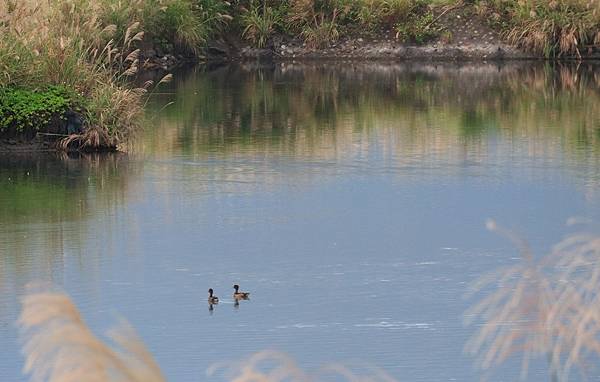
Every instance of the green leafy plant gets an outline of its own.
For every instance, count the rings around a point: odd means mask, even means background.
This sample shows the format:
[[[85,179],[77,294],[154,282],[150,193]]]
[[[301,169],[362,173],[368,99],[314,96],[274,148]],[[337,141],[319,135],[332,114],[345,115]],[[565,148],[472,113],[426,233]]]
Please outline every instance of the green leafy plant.
[[[29,129],[38,130],[48,126],[50,123],[60,121],[68,110],[77,107],[78,101],[76,94],[63,87],[57,86],[51,86],[42,91],[36,91],[14,88],[0,88],[0,132],[4,132],[12,129],[19,133]]]

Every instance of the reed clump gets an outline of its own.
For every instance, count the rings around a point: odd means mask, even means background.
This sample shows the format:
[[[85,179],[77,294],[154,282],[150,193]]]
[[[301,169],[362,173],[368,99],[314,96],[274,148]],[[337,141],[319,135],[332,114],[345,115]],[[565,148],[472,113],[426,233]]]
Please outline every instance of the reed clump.
[[[13,131],[21,131],[25,127],[38,131],[62,130],[57,127],[65,117],[65,110],[79,113],[83,124],[75,131],[66,132],[56,146],[60,148],[94,149],[113,149],[140,126],[142,115],[142,99],[151,81],[137,88],[131,86],[131,79],[141,67],[139,47],[143,40],[160,38],[168,43],[195,53],[214,27],[223,17],[215,15],[219,7],[216,0],[207,0],[197,3],[190,0],[129,0],[125,1],[111,0],[94,1],[88,0],[46,0],[41,2],[8,0],[0,3],[0,73],[0,88],[7,89],[0,94],[0,134],[6,135]],[[53,100],[52,105],[60,104],[61,108],[47,108],[25,120],[16,95],[29,94],[30,98]],[[210,15],[201,6],[214,6]],[[65,89],[59,96],[54,92],[56,88]],[[144,30],[152,30],[148,35]]]
[[[481,322],[481,327],[467,345],[467,350],[478,356],[480,366],[485,369],[500,364],[512,356],[521,354],[522,377],[526,376],[530,362],[535,357],[547,358],[551,380],[567,381],[574,368],[585,376],[585,372],[600,356],[600,236],[588,233],[580,233],[569,236],[555,246],[548,255],[536,258],[525,242],[512,233],[499,227],[493,222],[488,222],[488,228],[504,233],[519,246],[522,258],[518,264],[501,269],[480,279],[473,287],[474,292],[490,288],[494,290],[466,312],[467,323]]]
[[[112,38],[116,29],[114,25],[104,25],[99,18],[99,5],[93,2],[80,1],[16,2],[7,1],[0,5],[0,33],[8,38],[0,40],[0,87],[18,89],[13,92],[28,91],[35,94],[42,92],[48,87],[57,86],[68,90],[82,101],[81,112],[86,123],[78,132],[65,137],[64,142],[91,149],[116,147],[118,134],[124,134],[138,125],[132,116],[139,117],[141,109],[141,92],[128,89],[125,83],[126,78],[136,73],[139,62],[135,43],[141,40],[143,36],[138,23],[131,24],[122,40],[117,41]],[[116,120],[103,124],[102,115],[106,113],[121,114]],[[111,102],[101,104],[99,96],[111,92]],[[54,117],[64,117],[64,110],[50,110]],[[73,107],[71,97],[63,97],[64,103]],[[39,130],[49,127],[42,123],[35,125]],[[5,96],[0,103],[8,104],[10,100]],[[16,116],[4,113],[5,120]]]
[[[564,57],[568,56],[581,58],[582,54],[590,52],[600,44],[600,2],[596,0],[527,0],[523,1],[503,0],[493,0],[489,2],[483,1],[479,3],[480,8],[489,8],[491,12],[489,14],[490,18],[504,30],[504,34],[509,42],[528,51],[548,57]]]

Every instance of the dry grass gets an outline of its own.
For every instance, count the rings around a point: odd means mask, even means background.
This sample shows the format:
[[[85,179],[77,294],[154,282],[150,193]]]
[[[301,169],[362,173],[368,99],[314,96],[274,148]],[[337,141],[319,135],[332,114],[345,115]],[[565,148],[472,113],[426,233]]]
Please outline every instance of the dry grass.
[[[505,234],[518,245],[522,255],[521,262],[481,278],[473,287],[474,293],[490,287],[496,289],[466,312],[467,323],[482,321],[482,325],[477,334],[473,336],[467,345],[467,350],[478,356],[479,364],[484,370],[499,364],[515,354],[521,354],[522,364],[522,377],[526,377],[530,360],[540,356],[549,361],[549,370],[553,380],[567,381],[574,367],[584,376],[591,359],[597,360],[600,354],[600,237],[590,234],[576,234],[568,237],[555,246],[549,255],[536,259],[525,243],[514,235],[490,222],[487,227]]]
[[[581,58],[582,54],[600,45],[600,2],[596,0],[567,0],[563,1],[551,0],[529,0],[525,1],[495,0],[490,2],[494,11],[490,19],[504,20],[505,30],[505,35],[509,42],[534,53],[543,54],[548,57],[573,56]]]
[[[304,40],[308,47],[315,49],[328,46],[339,38],[339,17],[349,11],[349,7],[343,7],[335,1],[326,1],[320,2],[313,0],[291,0],[289,6],[290,10],[287,19],[288,23],[295,29],[299,31],[300,37]]]
[[[0,32],[7,37],[0,40],[0,85],[23,88],[38,89],[50,85],[60,85],[74,90],[85,101],[84,108],[86,123],[83,133],[71,136],[62,141],[59,147],[65,148],[74,142],[87,149],[108,148],[113,147],[139,125],[141,113],[141,98],[145,89],[130,89],[126,80],[137,72],[139,65],[137,44],[144,36],[137,21],[129,25],[119,40],[113,38],[117,29],[115,25],[105,25],[101,19],[102,10],[99,2],[83,1],[67,1],[59,2],[50,0],[38,3],[30,1],[14,2],[3,2],[0,6]]]
[[[84,322],[78,310],[68,296],[57,292],[32,292],[22,299],[22,311],[19,322],[24,342],[23,351],[26,357],[24,372],[31,374],[31,381],[51,381],[56,382],[79,381],[90,381],[157,382],[165,380],[162,375],[160,369],[132,327],[125,322],[109,331],[108,336],[116,346],[109,346],[94,335]]]

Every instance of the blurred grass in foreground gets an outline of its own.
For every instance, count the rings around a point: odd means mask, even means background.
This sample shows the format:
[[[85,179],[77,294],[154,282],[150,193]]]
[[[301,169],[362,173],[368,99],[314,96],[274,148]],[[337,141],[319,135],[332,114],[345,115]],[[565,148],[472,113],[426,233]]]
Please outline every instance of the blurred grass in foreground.
[[[49,291],[42,285],[29,287],[30,291],[22,300],[22,312],[18,321],[23,342],[23,350],[26,360],[24,372],[31,376],[30,381],[70,382],[74,381],[105,382],[111,381],[126,382],[162,382],[166,381],[153,357],[133,328],[124,319],[107,333],[110,344],[96,336],[86,324],[74,303],[66,294],[56,291]],[[263,351],[255,353],[243,362],[214,364],[207,372],[208,376],[222,373],[227,380],[238,382],[316,381],[326,379],[368,382],[392,382],[394,379],[378,369],[367,370],[367,374],[358,374],[341,364],[329,364],[310,373],[304,371],[287,355],[274,351]]]
[[[487,225],[489,229],[505,235],[515,243],[521,254],[521,259],[517,264],[503,268],[482,277],[473,285],[471,292],[475,293],[485,291],[490,292],[465,313],[466,322],[480,324],[478,331],[467,344],[466,350],[477,356],[480,368],[487,369],[499,365],[512,356],[520,355],[522,366],[521,377],[526,378],[530,361],[536,358],[547,358],[551,381],[567,381],[572,371],[577,370],[585,380],[600,356],[600,237],[586,232],[571,234],[554,246],[549,254],[536,258],[526,242],[513,233],[498,226],[490,220]],[[577,219],[571,219],[570,224],[578,223]]]

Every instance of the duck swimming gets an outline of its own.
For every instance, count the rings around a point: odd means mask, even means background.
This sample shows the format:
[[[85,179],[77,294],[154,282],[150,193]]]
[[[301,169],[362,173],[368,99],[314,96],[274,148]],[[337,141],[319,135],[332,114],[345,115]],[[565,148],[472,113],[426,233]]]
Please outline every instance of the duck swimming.
[[[235,284],[233,287],[235,291],[233,294],[234,299],[239,300],[239,299],[243,299],[245,300],[249,298],[250,293],[248,292],[240,292],[239,289],[239,285]]]
[[[211,304],[218,304],[219,300],[220,299],[216,296],[213,296],[213,290],[211,287],[208,291],[209,294],[208,299],[208,303]]]

